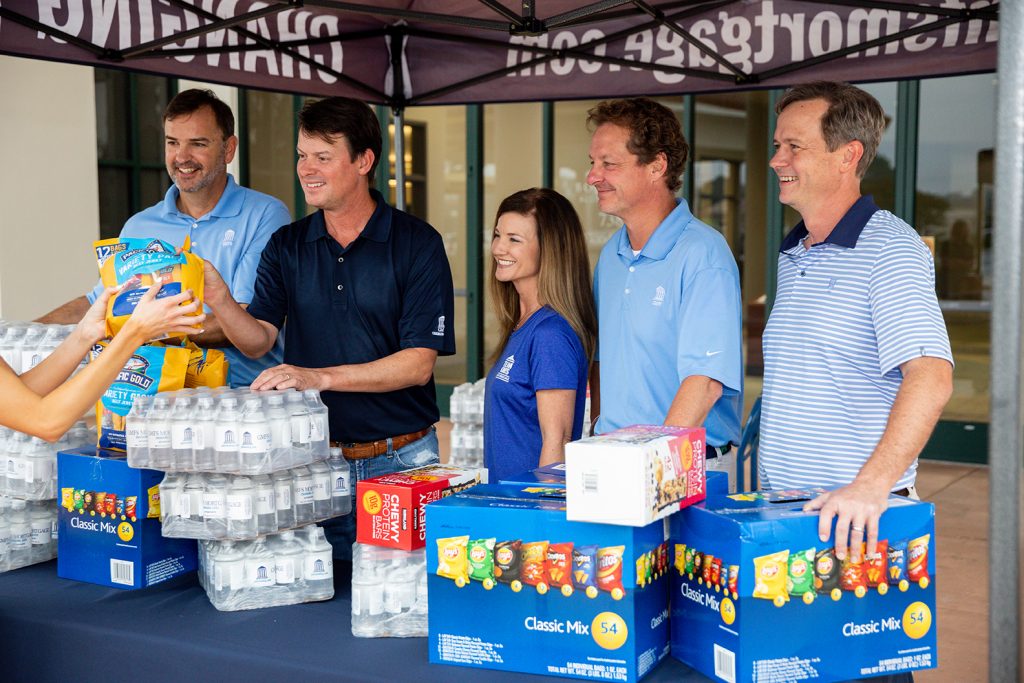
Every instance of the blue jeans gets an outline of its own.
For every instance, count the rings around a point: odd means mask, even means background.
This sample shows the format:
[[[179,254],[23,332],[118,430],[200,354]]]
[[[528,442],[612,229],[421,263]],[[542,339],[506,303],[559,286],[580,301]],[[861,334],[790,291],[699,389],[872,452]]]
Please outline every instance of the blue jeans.
[[[352,560],[352,545],[356,537],[356,511],[359,503],[356,497],[356,482],[383,475],[432,464],[439,463],[439,446],[436,429],[431,428],[430,433],[420,439],[397,450],[390,450],[385,454],[371,458],[349,461],[352,467],[352,479],[353,511],[348,515],[322,523],[328,541],[332,544],[334,558]]]

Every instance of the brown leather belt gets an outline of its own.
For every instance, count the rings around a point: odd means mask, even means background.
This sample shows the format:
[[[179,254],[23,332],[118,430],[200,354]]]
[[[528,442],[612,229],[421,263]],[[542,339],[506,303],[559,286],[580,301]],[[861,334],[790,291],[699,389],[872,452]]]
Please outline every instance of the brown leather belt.
[[[336,441],[331,441],[331,447],[341,448],[343,456],[347,459],[354,460],[367,459],[388,453],[388,444],[390,440],[391,450],[397,450],[427,436],[430,432],[430,427],[416,432],[397,436],[386,439],[363,443],[347,443]]]

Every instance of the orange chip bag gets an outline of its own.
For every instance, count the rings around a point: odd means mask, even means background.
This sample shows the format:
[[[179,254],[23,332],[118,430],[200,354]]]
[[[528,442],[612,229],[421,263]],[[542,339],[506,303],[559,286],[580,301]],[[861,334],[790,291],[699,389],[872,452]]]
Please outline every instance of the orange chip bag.
[[[843,562],[839,577],[839,582],[840,588],[846,591],[855,591],[859,588],[866,590],[867,586],[867,579],[864,562],[853,563],[848,557]]]
[[[909,580],[916,582],[928,578],[928,554],[929,550],[930,534],[909,541],[908,544],[907,576]]]
[[[876,587],[880,584],[887,583],[888,579],[888,540],[881,540],[876,542],[876,555],[870,558],[866,557],[864,562],[865,568],[866,579],[868,587]]]
[[[520,576],[522,583],[535,586],[540,583],[545,581],[547,575],[546,571],[547,555],[549,541],[522,543],[521,550],[522,564]]]
[[[623,580],[623,555],[626,547],[622,545],[597,549],[597,587],[603,591],[612,592],[617,589],[620,593],[624,593]]]
[[[573,582],[572,572],[573,542],[553,543],[548,546],[546,557],[546,569],[549,580],[549,585],[553,587],[572,586]]]

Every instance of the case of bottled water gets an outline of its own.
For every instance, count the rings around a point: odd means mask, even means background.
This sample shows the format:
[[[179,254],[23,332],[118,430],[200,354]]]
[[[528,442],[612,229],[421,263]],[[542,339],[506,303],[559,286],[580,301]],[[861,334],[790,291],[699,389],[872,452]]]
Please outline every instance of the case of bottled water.
[[[55,501],[28,501],[0,496],[0,573],[53,559],[57,556],[57,509]]]
[[[468,467],[483,467],[483,434],[484,390],[485,382],[482,378],[475,383],[465,383],[454,388],[450,401],[450,417],[452,424],[450,436],[450,449],[449,464]]]
[[[352,604],[352,632],[354,636],[367,638],[390,637],[427,637],[427,579],[425,549],[407,551],[357,543],[353,545]]]
[[[327,409],[316,390],[253,392],[246,388],[238,389],[198,387],[137,397],[126,419],[126,440],[127,460],[130,467],[179,472],[216,472],[224,474],[261,475],[327,460],[329,456],[329,438]]]
[[[195,472],[191,473],[168,472],[160,484],[162,534],[166,537],[182,538],[246,540],[348,514],[352,508],[352,478],[350,464],[342,457],[340,449],[331,449],[331,456],[327,461],[276,472],[272,476],[265,474],[253,476]]]
[[[57,496],[57,480],[56,455],[58,451],[95,443],[95,428],[90,429],[82,419],[56,442],[51,444],[37,437],[0,427],[0,494],[26,500],[54,500]]]
[[[0,356],[18,375],[26,372],[34,367],[51,354],[68,335],[75,329],[75,325],[47,325],[31,322],[0,321]],[[81,365],[85,364],[84,356]]]
[[[199,580],[212,604],[220,611],[235,611],[326,600],[334,597],[332,546],[327,542],[322,528],[311,525],[297,530],[259,536],[250,541],[201,541],[199,551]]]

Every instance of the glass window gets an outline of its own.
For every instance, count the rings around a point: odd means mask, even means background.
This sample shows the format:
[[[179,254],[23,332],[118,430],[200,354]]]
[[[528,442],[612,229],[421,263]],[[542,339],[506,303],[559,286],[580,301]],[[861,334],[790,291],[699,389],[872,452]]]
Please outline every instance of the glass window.
[[[100,223],[100,239],[106,239],[118,236],[123,225],[133,212],[130,194],[131,172],[128,168],[101,167],[98,172]]]
[[[885,83],[860,84],[859,87],[871,94],[879,101],[886,115],[887,125],[874,160],[861,183],[861,190],[863,195],[872,195],[877,206],[882,209],[893,211],[895,204],[895,162],[896,136],[895,125],[897,105],[897,85],[894,81]]]
[[[154,164],[164,168],[164,151],[163,112],[171,97],[169,79],[138,74],[133,76],[135,81],[133,106],[138,128],[138,158],[142,164]]]
[[[296,118],[293,109],[293,97],[289,95],[252,91],[246,91],[248,182],[249,187],[280,199],[288,208],[292,215],[296,216],[295,132]]]
[[[944,419],[988,422],[990,400],[990,331],[992,259],[991,243],[994,176],[993,153],[995,140],[996,80],[992,74],[921,81],[915,226],[922,235],[934,238],[936,263],[936,285],[949,332],[956,364],[953,396],[944,413]]]

